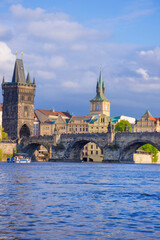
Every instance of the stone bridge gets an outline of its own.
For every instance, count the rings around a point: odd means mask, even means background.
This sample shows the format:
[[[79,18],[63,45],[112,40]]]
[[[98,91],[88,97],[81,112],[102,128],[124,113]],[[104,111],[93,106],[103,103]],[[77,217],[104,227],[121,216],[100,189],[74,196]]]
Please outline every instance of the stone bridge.
[[[86,144],[90,142],[94,143],[99,146],[100,149],[103,150],[104,156],[104,162],[133,162],[133,153],[141,146],[147,143],[151,144],[157,148],[160,152],[160,133],[154,132],[156,133],[151,133],[147,132],[143,133],[131,133],[126,132],[122,133],[98,133],[76,134],[63,134],[59,136],[58,135],[34,137],[24,138],[21,140],[20,147],[22,151],[27,152],[32,157],[35,151],[38,147],[42,145],[48,150],[50,158],[56,161],[60,160],[61,161],[80,161],[80,155],[81,151]]]

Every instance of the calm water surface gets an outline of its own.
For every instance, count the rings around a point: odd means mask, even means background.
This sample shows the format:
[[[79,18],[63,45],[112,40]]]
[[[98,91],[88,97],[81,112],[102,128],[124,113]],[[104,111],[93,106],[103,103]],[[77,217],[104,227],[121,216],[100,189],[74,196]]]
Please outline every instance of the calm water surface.
[[[58,240],[63,239],[123,239],[160,239],[160,165],[107,164],[85,163],[42,163],[20,164],[14,164],[0,163],[0,239],[35,239],[54,239]]]

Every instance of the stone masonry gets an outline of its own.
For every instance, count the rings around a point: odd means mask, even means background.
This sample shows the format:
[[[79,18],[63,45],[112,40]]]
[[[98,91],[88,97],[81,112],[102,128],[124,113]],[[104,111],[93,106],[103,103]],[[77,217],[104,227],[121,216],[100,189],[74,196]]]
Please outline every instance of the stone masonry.
[[[47,149],[50,154],[50,158],[57,161],[60,160],[66,161],[70,161],[74,160],[76,161],[80,161],[80,153],[83,148],[87,143],[92,142],[99,146],[103,150],[104,156],[104,162],[133,162],[133,153],[141,146],[147,143],[149,143],[156,147],[160,151],[160,133],[129,133],[101,133],[79,134],[64,134],[57,136],[58,135],[48,136],[34,137],[24,138],[21,142],[21,149],[26,152],[27,152],[32,156],[37,148],[42,145]]]

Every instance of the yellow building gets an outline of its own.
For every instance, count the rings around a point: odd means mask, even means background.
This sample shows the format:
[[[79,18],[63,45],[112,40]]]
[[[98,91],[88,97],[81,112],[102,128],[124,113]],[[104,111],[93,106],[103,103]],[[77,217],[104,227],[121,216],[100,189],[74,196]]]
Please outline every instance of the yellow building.
[[[152,117],[151,113],[147,110],[143,116],[142,116],[140,120],[137,120],[136,124],[134,126],[134,132],[152,132],[157,131],[155,132],[160,132],[160,118],[156,118]]]

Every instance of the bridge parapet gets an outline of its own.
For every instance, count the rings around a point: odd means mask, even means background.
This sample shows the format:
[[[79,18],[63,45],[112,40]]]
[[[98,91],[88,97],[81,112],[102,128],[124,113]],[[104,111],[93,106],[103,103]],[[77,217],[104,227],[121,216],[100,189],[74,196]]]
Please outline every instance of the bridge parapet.
[[[137,149],[141,146],[146,143],[150,143],[154,146],[160,151],[160,133],[154,132],[156,133],[151,133],[147,132],[143,133],[133,133],[125,132],[123,133],[91,133],[83,134],[85,133],[71,134],[67,134],[47,136],[31,137],[22,139],[21,143],[24,150],[33,153],[37,147],[41,145],[45,146],[52,156],[53,158],[60,159],[58,158],[65,159],[72,159],[76,158],[80,159],[80,153],[82,149],[87,143],[92,142],[99,146],[103,150],[104,154],[104,160],[109,161],[113,160],[116,161],[120,161],[124,158],[125,159],[129,159],[131,155]]]

